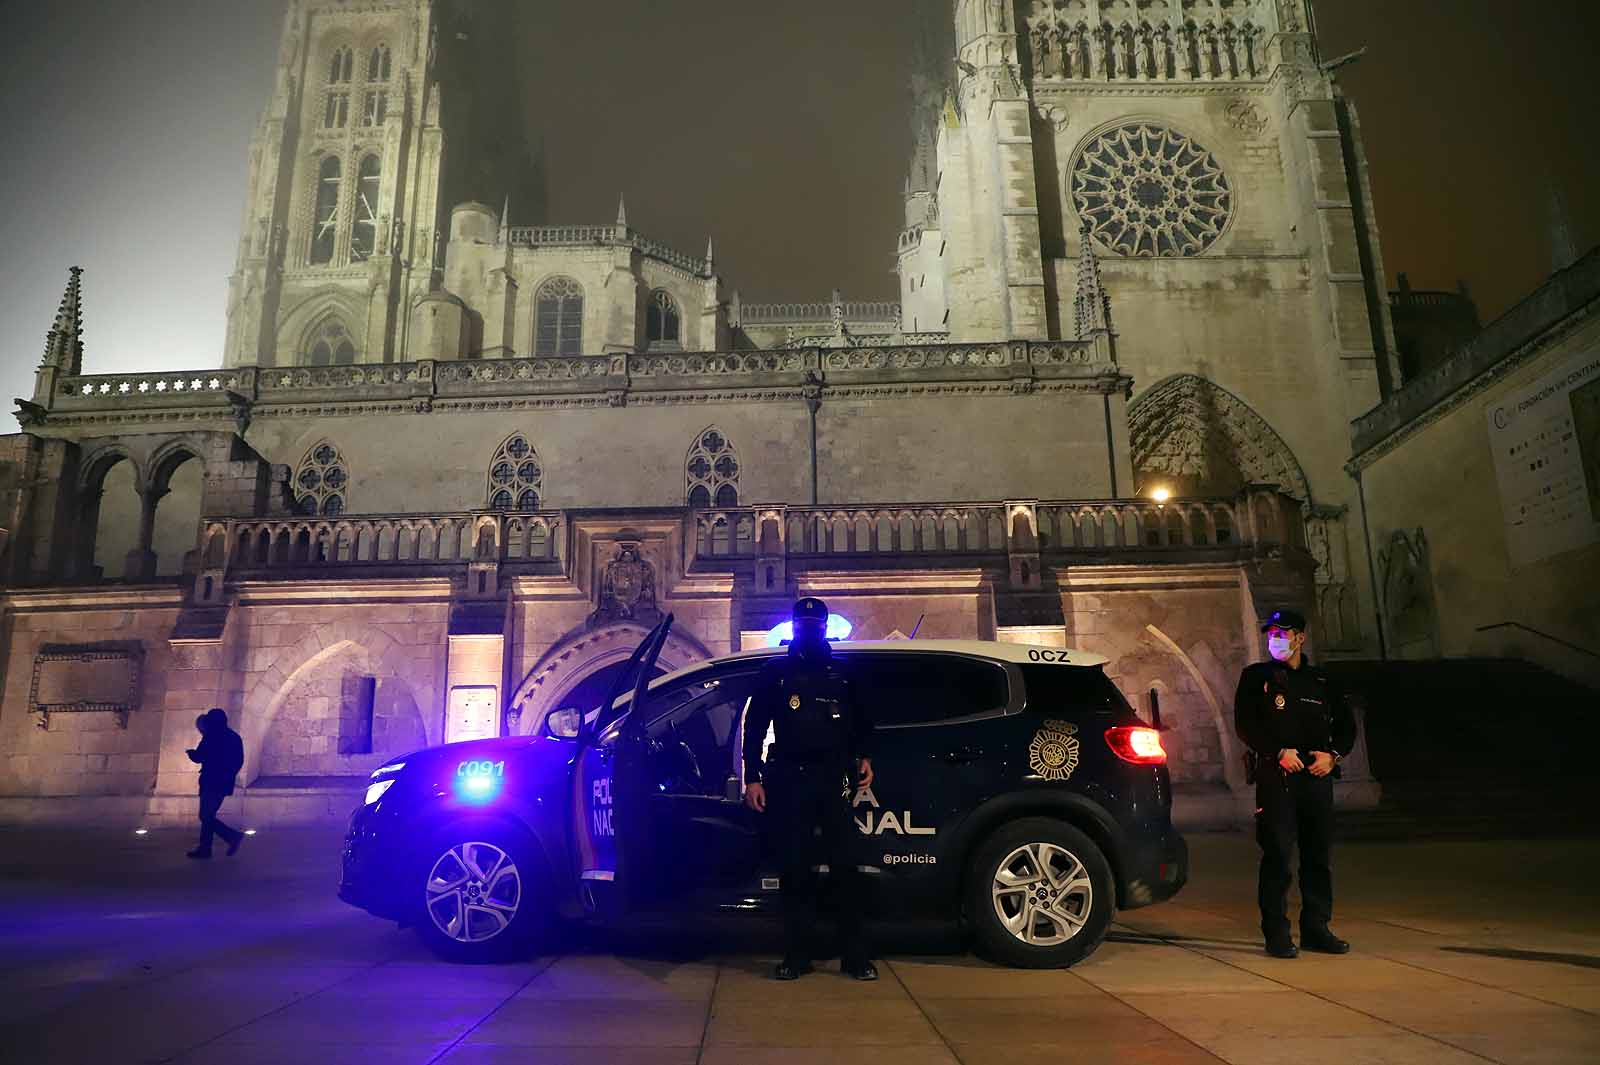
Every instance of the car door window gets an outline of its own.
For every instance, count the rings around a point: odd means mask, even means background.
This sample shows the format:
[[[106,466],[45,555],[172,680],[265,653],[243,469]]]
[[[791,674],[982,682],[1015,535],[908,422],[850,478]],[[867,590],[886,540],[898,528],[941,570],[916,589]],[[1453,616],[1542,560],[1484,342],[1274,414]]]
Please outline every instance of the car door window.
[[[725,676],[701,686],[696,698],[678,700],[645,727],[648,749],[647,762],[658,794],[723,797],[733,765],[736,732],[750,695],[753,676]]]
[[[933,724],[1005,711],[1010,703],[1009,676],[1001,664],[954,654],[861,653],[847,657],[847,668],[855,686],[858,700],[869,711],[878,730]]]

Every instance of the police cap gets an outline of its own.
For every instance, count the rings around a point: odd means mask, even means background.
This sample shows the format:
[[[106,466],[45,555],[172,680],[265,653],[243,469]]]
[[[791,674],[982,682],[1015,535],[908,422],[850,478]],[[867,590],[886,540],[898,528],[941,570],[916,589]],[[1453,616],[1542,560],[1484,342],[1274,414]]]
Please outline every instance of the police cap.
[[[1306,621],[1303,615],[1293,610],[1287,609],[1277,609],[1261,620],[1261,631],[1265,632],[1274,627],[1286,630],[1306,631]]]
[[[814,597],[806,597],[797,601],[793,607],[792,620],[796,623],[808,621],[826,624],[828,616],[828,608],[822,600]]]

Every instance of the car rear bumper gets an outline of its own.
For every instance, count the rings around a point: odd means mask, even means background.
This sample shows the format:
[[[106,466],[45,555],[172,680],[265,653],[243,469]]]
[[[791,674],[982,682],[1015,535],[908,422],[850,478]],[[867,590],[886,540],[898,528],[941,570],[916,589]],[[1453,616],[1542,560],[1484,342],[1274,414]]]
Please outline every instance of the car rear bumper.
[[[1124,887],[1121,909],[1133,909],[1170,899],[1186,884],[1189,872],[1188,844],[1177,831],[1169,826],[1162,834],[1131,845],[1125,853]]]
[[[390,818],[380,816],[374,808],[364,806],[353,812],[348,825],[343,847],[338,897],[345,902],[384,918],[403,921],[407,918],[396,887],[402,882],[398,860],[402,850],[394,839],[395,831]]]

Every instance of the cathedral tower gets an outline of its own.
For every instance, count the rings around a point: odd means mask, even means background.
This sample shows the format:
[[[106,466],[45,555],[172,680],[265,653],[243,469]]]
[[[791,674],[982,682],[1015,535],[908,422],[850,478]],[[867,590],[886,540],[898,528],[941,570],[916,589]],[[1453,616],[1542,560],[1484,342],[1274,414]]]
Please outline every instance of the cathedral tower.
[[[360,4],[339,0],[291,0],[284,23],[272,97],[250,144],[248,190],[236,270],[230,282],[225,364],[283,366],[394,361],[405,351],[411,307],[439,286],[448,210],[457,202],[532,194],[533,166],[520,146],[521,128],[511,65],[511,5],[500,0],[401,0]]]
[[[1327,644],[1356,647],[1365,565],[1354,484],[1346,473],[1352,420],[1373,407],[1398,381],[1382,263],[1357,118],[1319,52],[1310,0],[951,0],[955,61],[933,129],[935,173],[923,178],[924,159],[913,158],[899,259],[906,330],[947,329],[951,340],[1073,335],[1075,278],[1081,252],[1096,261],[1115,314],[1117,361],[1136,381],[1129,418],[1137,492],[1163,485],[1175,493],[1228,494],[1247,482],[1275,482],[1304,502],[1317,562]]]

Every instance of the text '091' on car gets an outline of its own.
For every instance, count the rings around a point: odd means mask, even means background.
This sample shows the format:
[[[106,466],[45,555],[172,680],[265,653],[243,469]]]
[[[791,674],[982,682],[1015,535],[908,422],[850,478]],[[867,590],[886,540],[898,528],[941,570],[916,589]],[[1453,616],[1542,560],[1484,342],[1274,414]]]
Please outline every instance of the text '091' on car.
[[[728,655],[654,678],[655,662],[673,621],[668,615],[645,637],[595,708],[551,713],[530,735],[456,743],[414,752],[378,769],[348,826],[339,895],[355,906],[414,927],[444,956],[466,961],[513,956],[559,921],[616,923],[663,913],[777,913],[780,881],[763,814],[743,804],[743,726],[760,669],[783,649],[770,648]],[[880,917],[947,917],[961,919],[985,955],[1016,967],[1062,967],[1086,958],[1103,940],[1115,912],[1171,898],[1187,880],[1187,846],[1171,824],[1171,784],[1159,731],[1144,725],[1103,671],[1104,658],[1076,651],[981,641],[904,641],[837,643],[832,649],[874,722],[873,783],[853,793],[859,867],[868,873],[872,911]]]

